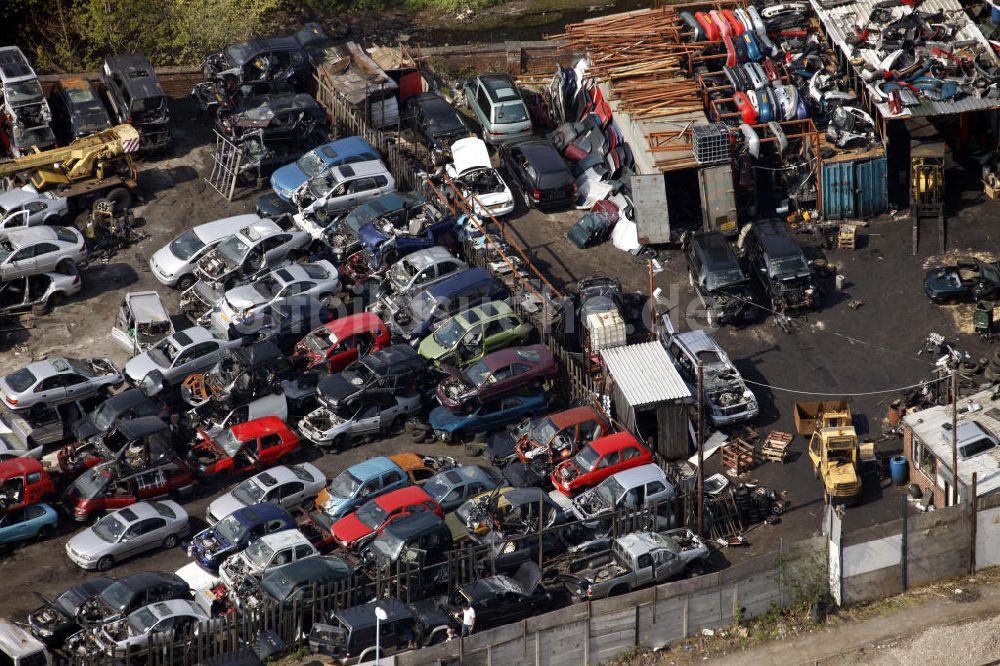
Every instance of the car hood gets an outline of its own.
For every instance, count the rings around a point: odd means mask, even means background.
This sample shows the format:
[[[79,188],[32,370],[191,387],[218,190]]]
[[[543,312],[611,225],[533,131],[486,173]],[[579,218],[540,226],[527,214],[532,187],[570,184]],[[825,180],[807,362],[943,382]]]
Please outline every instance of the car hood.
[[[960,283],[956,285],[956,272],[954,268],[949,267],[943,268],[934,268],[927,271],[924,282],[926,287],[935,291],[948,292],[962,291],[964,288]]]
[[[437,406],[431,412],[428,418],[428,422],[434,430],[449,431],[453,430],[470,421],[469,415],[463,414],[457,414],[442,406]]]
[[[154,253],[152,260],[155,266],[165,273],[172,274],[187,267],[188,263],[175,256],[167,245],[161,248]]]
[[[117,544],[109,543],[98,536],[90,529],[85,529],[74,536],[67,542],[67,547],[78,553],[85,554],[92,557],[101,556],[112,551]]]
[[[359,241],[365,246],[371,249],[375,249],[389,237],[376,229],[374,224],[370,222],[360,228],[358,235]]]
[[[336,407],[343,400],[362,390],[362,386],[352,384],[341,374],[336,374],[323,379],[323,387],[321,399],[331,406]]]
[[[338,518],[343,516],[351,510],[359,501],[355,498],[344,498],[333,495],[324,489],[317,498],[316,504],[324,513],[333,518]]]
[[[500,458],[505,458],[514,454],[517,441],[513,435],[509,430],[493,434],[489,439],[486,447],[484,451],[484,455],[487,459]]]
[[[331,531],[334,537],[346,543],[350,543],[372,533],[372,530],[358,519],[354,513],[345,516],[333,524]]]
[[[79,135],[86,135],[98,132],[111,126],[106,111],[102,108],[79,109],[74,115],[75,125],[74,130]]]
[[[143,352],[127,362],[124,368],[124,372],[125,376],[134,382],[140,382],[151,370],[165,370],[154,362],[147,352]]]
[[[88,439],[102,432],[95,424],[91,415],[87,414],[74,423],[72,429],[73,435],[76,440],[81,441]]]
[[[469,171],[479,168],[488,168],[492,166],[488,150],[484,141],[476,137],[469,137],[454,142],[451,146],[453,161],[452,166],[456,176],[460,177]]]
[[[271,179],[271,184],[276,193],[279,192],[288,196],[308,179],[305,173],[298,167],[297,162],[292,162],[280,168],[273,173]]]
[[[427,335],[420,343],[418,347],[418,352],[421,356],[430,361],[434,361],[453,350],[450,348],[446,349],[436,341],[432,335]]]
[[[227,492],[209,504],[208,510],[217,520],[225,517],[237,510],[245,506],[242,502],[233,496],[231,492]]]
[[[232,310],[233,314],[237,313],[242,310],[253,308],[266,304],[268,299],[261,294],[253,285],[244,285],[232,289],[225,294],[225,301]]]

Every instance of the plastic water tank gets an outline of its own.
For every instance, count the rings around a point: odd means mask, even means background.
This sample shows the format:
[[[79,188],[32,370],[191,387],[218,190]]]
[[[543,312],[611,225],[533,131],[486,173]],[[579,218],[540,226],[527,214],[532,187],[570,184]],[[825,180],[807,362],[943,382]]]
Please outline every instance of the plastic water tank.
[[[890,458],[890,474],[893,486],[903,486],[907,484],[909,467],[908,462],[905,456],[897,455]]]

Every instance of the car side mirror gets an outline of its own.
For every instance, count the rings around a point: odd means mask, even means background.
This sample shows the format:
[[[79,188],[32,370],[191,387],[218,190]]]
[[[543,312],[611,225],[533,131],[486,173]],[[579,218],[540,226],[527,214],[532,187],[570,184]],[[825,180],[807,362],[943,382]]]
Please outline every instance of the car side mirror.
[[[154,369],[145,375],[139,383],[138,387],[144,396],[152,398],[163,390],[164,384],[164,378],[162,372]]]

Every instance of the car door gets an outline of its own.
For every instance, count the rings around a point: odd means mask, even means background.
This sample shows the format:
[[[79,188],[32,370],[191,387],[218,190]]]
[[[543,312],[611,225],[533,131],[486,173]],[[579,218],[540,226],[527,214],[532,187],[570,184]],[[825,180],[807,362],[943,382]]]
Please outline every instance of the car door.
[[[60,249],[55,243],[49,242],[41,242],[34,246],[35,261],[34,270],[41,272],[46,272],[54,270],[62,257]]]
[[[352,436],[363,436],[367,434],[377,433],[380,427],[380,415],[383,407],[384,401],[376,398],[372,398],[365,401],[357,413],[351,428],[351,432]]]
[[[284,507],[289,507],[299,505],[305,498],[305,487],[303,482],[299,481],[290,481],[276,489],[278,493],[278,503]]]
[[[214,365],[222,355],[222,351],[221,342],[214,340],[198,343],[185,352],[190,351],[190,355],[183,365],[183,375],[199,372]]]
[[[2,267],[2,279],[7,280],[26,275],[35,271],[37,263],[35,252],[35,245],[20,248],[13,253],[4,263]]]
[[[141,528],[142,520],[129,526],[120,536],[116,556],[119,560],[130,557],[141,551],[142,533]]]
[[[403,486],[406,478],[396,470],[392,470],[381,475],[380,484],[382,489],[387,492],[391,491]]]
[[[38,401],[50,403],[65,400],[67,395],[67,391],[62,374],[48,377],[39,382],[34,391]]]
[[[285,258],[288,252],[287,244],[291,241],[292,235],[288,233],[280,233],[265,239],[262,244],[266,260],[265,265],[270,266],[274,266],[281,260]]]
[[[253,445],[258,452],[258,464],[262,467],[270,467],[280,458],[283,449],[281,436],[276,433],[272,433],[263,437]]]
[[[0,228],[7,230],[28,227],[30,218],[30,211],[25,207],[12,210],[5,216],[0,224]]]
[[[112,331],[112,336],[115,342],[134,356],[138,352],[132,332],[135,328],[134,321],[131,310],[128,306],[127,301],[123,299],[119,308]]]
[[[644,553],[637,558],[635,576],[636,586],[640,586],[652,582],[654,576],[653,561],[653,556],[649,553]]]
[[[5,543],[9,543],[29,538],[32,535],[28,529],[26,517],[27,511],[31,508],[30,506],[23,509],[10,512],[0,517],[0,533]]]
[[[67,398],[70,399],[85,397],[95,391],[88,378],[76,373],[64,373],[62,376]]]
[[[135,477],[135,482],[137,490],[137,497],[141,500],[147,500],[168,495],[170,489],[170,485],[162,468],[145,471]]]

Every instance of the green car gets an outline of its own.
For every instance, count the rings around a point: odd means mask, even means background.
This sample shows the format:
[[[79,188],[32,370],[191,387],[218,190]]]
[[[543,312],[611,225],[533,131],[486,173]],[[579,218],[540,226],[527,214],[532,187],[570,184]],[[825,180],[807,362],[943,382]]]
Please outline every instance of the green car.
[[[529,113],[518,89],[508,76],[500,74],[488,74],[475,77],[465,83],[464,90],[467,103],[482,128],[482,138],[487,143],[497,145],[511,142],[530,137],[532,133],[532,125]]]
[[[449,365],[464,366],[482,358],[485,354],[514,345],[523,345],[532,327],[521,320],[505,302],[493,301],[461,312],[444,321],[433,333],[422,340],[418,348],[419,354],[430,361]]]

